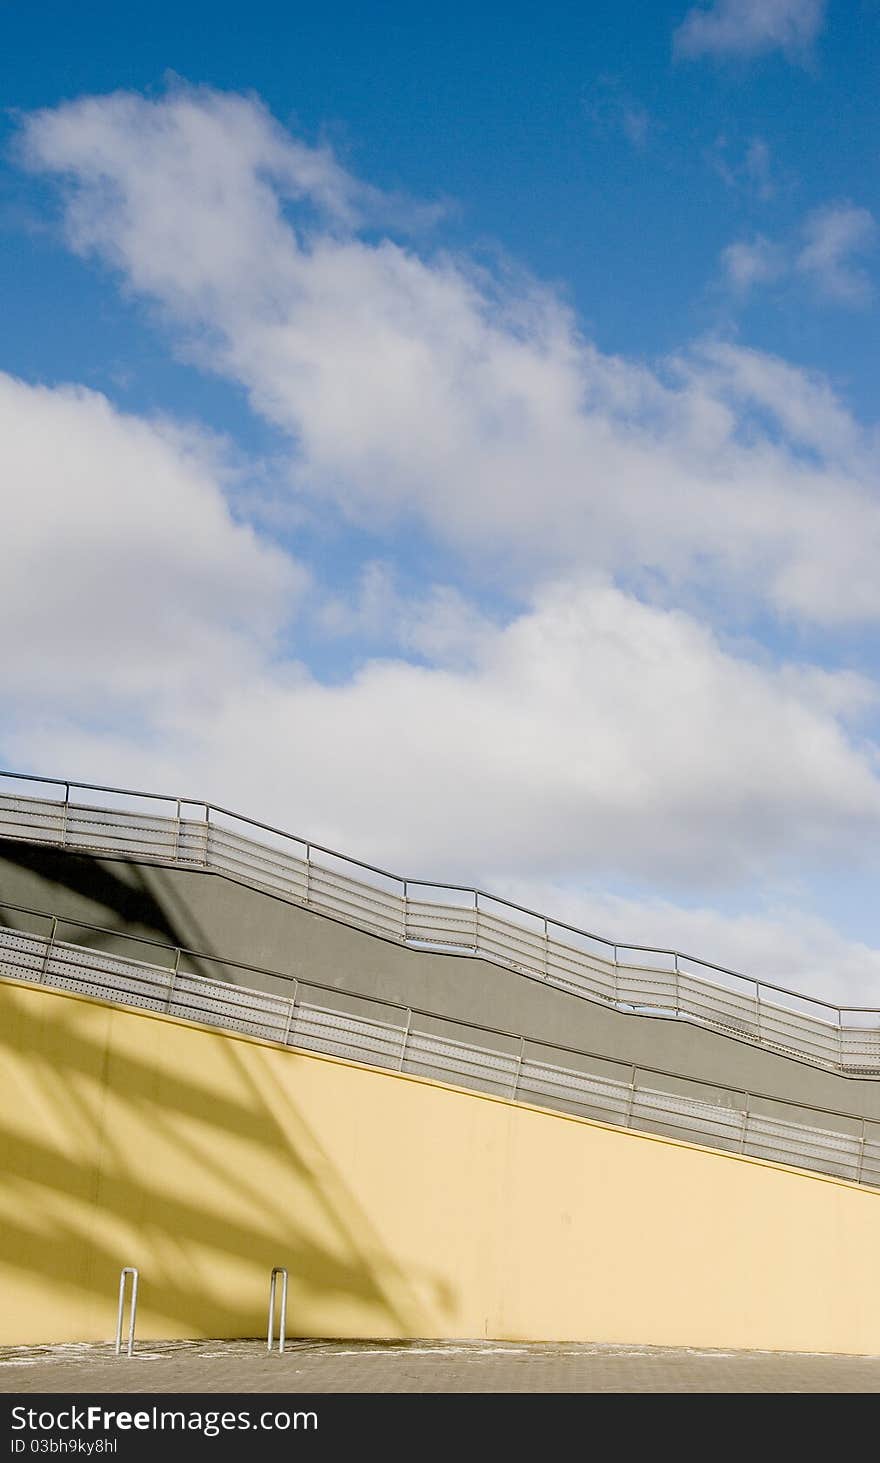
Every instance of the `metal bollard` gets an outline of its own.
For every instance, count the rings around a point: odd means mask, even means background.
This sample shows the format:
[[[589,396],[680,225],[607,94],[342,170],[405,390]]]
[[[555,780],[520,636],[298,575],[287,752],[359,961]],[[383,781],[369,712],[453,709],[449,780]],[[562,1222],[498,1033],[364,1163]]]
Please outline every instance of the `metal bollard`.
[[[281,1297],[281,1311],[279,1321],[279,1342],[278,1349],[279,1353],[283,1353],[285,1348],[288,1284],[288,1270],[284,1267],[274,1267],[271,1273],[269,1299],[267,1343],[267,1351],[271,1352],[273,1348],[273,1341],[276,1300],[276,1281],[278,1276],[282,1276]]]
[[[132,1357],[135,1333],[139,1274],[136,1267],[124,1267],[120,1273],[117,1327],[115,1346],[115,1355],[120,1356],[122,1347],[122,1335],[125,1298],[126,1280],[128,1276],[132,1277],[129,1325],[127,1347],[127,1356]]]

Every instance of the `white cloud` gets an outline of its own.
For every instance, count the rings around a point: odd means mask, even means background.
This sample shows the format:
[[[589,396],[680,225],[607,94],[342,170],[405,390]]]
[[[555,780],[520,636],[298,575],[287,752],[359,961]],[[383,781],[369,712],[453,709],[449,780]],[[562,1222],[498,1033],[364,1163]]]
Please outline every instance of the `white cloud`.
[[[846,461],[811,431],[809,461],[791,425],[800,414],[786,410],[769,431],[730,394],[732,355],[700,350],[657,371],[601,354],[581,339],[570,312],[549,292],[438,252],[428,258],[385,237],[361,238],[347,228],[362,192],[325,152],[313,153],[288,139],[253,103],[180,89],[158,103],[125,96],[79,102],[32,116],[25,124],[25,150],[31,166],[64,176],[68,235],[75,248],[113,262],[133,289],[164,307],[202,362],[244,384],[255,409],[291,436],[296,490],[324,498],[374,529],[414,514],[467,558],[519,587],[558,573],[644,569],[711,589],[725,580],[786,614],[836,621],[880,615],[880,583],[874,569],[880,545],[880,513],[873,490],[877,467],[877,439],[853,425]],[[788,385],[793,399],[811,391],[810,381],[791,372]],[[310,205],[288,217],[291,195]],[[369,194],[374,224],[382,203]]]
[[[159,421],[149,422],[117,412],[104,397],[78,388],[34,388],[0,373],[0,480],[4,484],[3,573],[0,577],[0,620],[4,624],[3,683],[6,714],[28,724],[54,705],[73,718],[97,714],[111,723],[124,716],[146,727],[159,708],[210,704],[217,682],[243,676],[270,653],[280,622],[292,611],[303,582],[303,571],[231,518],[220,485],[225,471],[220,447],[198,431]]]
[[[327,686],[264,655],[219,660],[212,674],[159,686],[146,705],[135,686],[144,734],[79,732],[51,681],[33,705],[23,740],[7,737],[8,755],[101,780],[163,782],[195,791],[367,856],[456,879],[490,869],[535,876],[648,877],[667,887],[747,882],[786,865],[822,865],[840,856],[853,860],[880,823],[880,789],[871,748],[860,744],[856,728],[874,692],[859,677],[807,669],[759,667],[724,651],[708,631],[683,613],[648,607],[604,583],[557,584],[507,626],[494,628],[442,593],[399,613],[398,641],[437,656],[425,666],[388,656],[368,662],[348,683]],[[91,682],[91,726],[113,725],[103,709],[131,695],[125,663],[106,657],[101,688]],[[89,604],[67,606],[66,642],[81,661],[94,626]],[[234,642],[232,593],[206,606],[209,639]],[[182,574],[163,581],[166,614],[185,628],[189,588]]]
[[[677,55],[692,58],[707,56],[750,56],[780,49],[791,59],[802,59],[809,51],[823,24],[826,0],[715,0],[712,4],[696,6],[689,11],[674,34],[674,50]]]
[[[780,247],[761,235],[757,235],[751,242],[739,241],[727,246],[722,254],[722,267],[728,281],[738,294],[746,295],[757,285],[770,283],[779,278],[785,271],[786,266],[784,254]]]
[[[427,661],[415,666],[388,650],[340,686],[321,685],[279,649],[278,635],[301,602],[302,570],[231,517],[225,503],[223,451],[197,432],[121,414],[94,392],[33,387],[0,375],[0,481],[8,484],[0,610],[7,627],[1,748],[6,765],[209,797],[344,849],[415,873],[536,891],[551,912],[566,915],[571,886],[647,878],[657,889],[713,889],[778,881],[781,872],[869,858],[880,822],[880,793],[875,754],[857,730],[874,689],[858,677],[806,668],[759,666],[726,650],[689,615],[646,605],[601,580],[573,580],[546,588],[508,625],[491,624],[456,592],[436,586],[414,602],[399,595],[389,569],[374,565],[333,629],[368,628]],[[677,911],[674,904],[579,896],[578,918],[625,939],[677,943],[709,958],[759,966],[771,978],[834,958],[841,987],[855,1000],[875,956],[835,940],[831,931],[789,913],[784,924]],[[736,353],[716,366],[734,373],[737,394],[786,392],[763,358]],[[831,414],[822,431],[833,432],[835,404],[817,386],[811,415]]]
[[[489,889],[622,942],[678,947],[689,954],[830,998],[866,1004],[876,999],[880,952],[844,938],[809,910],[794,906],[730,915],[710,907],[596,892],[617,877],[647,879],[657,888],[710,891],[738,883],[771,888],[785,867],[847,861],[877,840],[880,798],[874,755],[845,731],[871,690],[851,676],[756,667],[727,653],[688,616],[648,608],[605,584],[559,586],[504,630],[480,625],[470,633],[467,668],[415,667],[393,658],[371,663],[350,683],[330,688],[253,656],[244,665],[228,657],[200,684],[193,664],[174,687],[147,675],[150,697],[129,685],[121,656],[104,659],[102,685],[87,677],[90,715],[71,715],[71,702],[46,681],[39,699],[33,686],[26,721],[3,737],[3,753],[17,763],[97,780],[206,796],[405,873],[460,882],[471,877]],[[66,603],[65,645],[80,664],[93,627],[90,605]],[[208,602],[209,637],[222,644],[229,636],[230,598]],[[106,711],[135,695],[144,723],[135,730],[115,729]],[[175,622],[189,591],[183,574],[170,576],[162,586]],[[432,605],[416,605],[411,620],[422,627],[432,619]]]
[[[416,601],[403,595],[397,590],[393,566],[373,560],[365,565],[359,575],[352,594],[330,596],[319,602],[314,613],[315,628],[328,637],[356,637],[362,641],[381,642],[425,658],[434,665],[472,664],[476,654],[488,636],[495,632],[495,625],[458,591],[448,586],[435,586]]]
[[[811,374],[759,351],[716,343],[706,355],[724,373],[727,392],[732,400],[745,405],[752,404],[770,413],[792,440],[819,454],[828,453],[841,463],[856,461],[863,449],[863,439],[853,420],[825,379],[817,373]]]
[[[804,244],[797,257],[796,268],[813,282],[822,294],[840,303],[857,306],[866,304],[873,296],[873,287],[867,272],[852,258],[875,248],[877,228],[874,218],[867,209],[846,204],[838,204],[815,210],[804,224]]]
[[[735,293],[743,297],[759,286],[798,276],[825,302],[852,307],[866,306],[873,297],[873,285],[868,273],[857,261],[857,257],[875,248],[877,232],[875,220],[867,209],[846,204],[831,204],[815,210],[803,221],[798,240],[783,244],[774,242],[759,234],[750,241],[736,241],[722,250],[721,265],[726,281]]]

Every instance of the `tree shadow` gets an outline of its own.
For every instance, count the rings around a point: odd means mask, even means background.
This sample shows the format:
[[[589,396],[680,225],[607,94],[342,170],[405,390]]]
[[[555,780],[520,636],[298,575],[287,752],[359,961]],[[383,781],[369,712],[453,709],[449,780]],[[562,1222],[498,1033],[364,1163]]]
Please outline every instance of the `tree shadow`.
[[[13,870],[24,876],[23,885],[47,885],[60,891],[65,890],[77,898],[77,910],[81,909],[83,902],[99,911],[104,924],[109,916],[118,927],[140,932],[148,937],[179,943],[179,931],[146,883],[136,863],[102,860],[94,856],[11,840],[0,840],[0,897],[7,897],[12,881],[10,874]],[[53,909],[51,913],[70,913],[72,918],[74,911]],[[8,866],[4,876],[3,865]]]
[[[156,941],[165,946],[196,948],[204,952],[204,960],[189,954],[181,961],[181,969],[219,979],[235,979],[216,956],[212,939],[170,880],[161,876],[168,871],[128,859],[114,859],[0,838],[0,926],[46,934],[51,916],[59,919],[59,938],[111,954],[157,962],[157,951],[151,951],[150,942]],[[17,904],[45,911],[47,918],[41,921],[11,906]],[[100,927],[93,931],[77,927],[77,920]],[[201,877],[216,877],[206,871]]]
[[[312,1130],[283,1064],[315,1060],[256,1042],[187,1028],[137,1012],[122,1012],[60,993],[4,983],[0,993],[0,1057],[6,1101],[0,1125],[0,1155],[4,1171],[1,1260],[9,1290],[31,1300],[5,1306],[11,1342],[108,1337],[115,1328],[115,1299],[120,1267],[134,1263],[141,1269],[141,1335],[252,1337],[264,1329],[268,1276],[273,1265],[287,1265],[291,1279],[290,1334],[405,1336],[430,1335],[454,1309],[455,1298],[440,1277],[401,1268],[334,1158]]]

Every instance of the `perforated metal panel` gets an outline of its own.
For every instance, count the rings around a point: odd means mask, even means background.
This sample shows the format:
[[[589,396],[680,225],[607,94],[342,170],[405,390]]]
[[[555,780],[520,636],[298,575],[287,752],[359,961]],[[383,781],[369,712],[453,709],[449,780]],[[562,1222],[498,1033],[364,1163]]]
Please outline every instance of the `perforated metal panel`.
[[[0,975],[12,978],[32,979],[41,972],[47,956],[48,944],[45,940],[8,930],[0,930]]]
[[[544,1062],[419,1028],[418,1018],[403,1026],[151,964],[0,928],[0,977],[36,982],[129,1006],[157,1010],[215,1027],[308,1050],[424,1076],[478,1090],[649,1130],[837,1175],[867,1184],[880,1185],[880,1141],[875,1138],[772,1118],[729,1106],[726,1099],[712,1102]]]

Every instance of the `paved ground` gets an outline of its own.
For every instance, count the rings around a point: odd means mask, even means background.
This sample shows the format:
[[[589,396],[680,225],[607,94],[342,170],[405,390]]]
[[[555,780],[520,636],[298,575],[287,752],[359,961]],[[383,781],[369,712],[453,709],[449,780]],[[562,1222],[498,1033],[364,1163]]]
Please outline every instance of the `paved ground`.
[[[809,1393],[880,1392],[880,1358],[779,1353],[706,1351],[626,1346],[472,1343],[291,1342],[283,1357],[267,1355],[264,1342],[143,1343],[132,1360],[115,1358],[112,1347],[79,1345],[0,1349],[0,1393],[54,1392],[83,1394],[156,1392],[339,1393],[537,1393],[708,1392]]]

